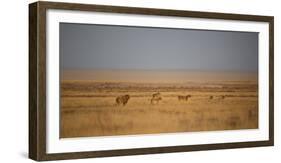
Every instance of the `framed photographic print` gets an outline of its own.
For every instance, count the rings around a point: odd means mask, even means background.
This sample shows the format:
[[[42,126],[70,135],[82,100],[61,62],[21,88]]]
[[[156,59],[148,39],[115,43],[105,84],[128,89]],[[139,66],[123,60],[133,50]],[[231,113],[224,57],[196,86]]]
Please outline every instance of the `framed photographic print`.
[[[29,4],[29,158],[36,160],[50,160],[130,155],[221,149],[266,146],[272,146],[274,142],[273,86],[274,18],[270,16],[247,15],[143,8],[139,8],[51,2],[38,2]]]

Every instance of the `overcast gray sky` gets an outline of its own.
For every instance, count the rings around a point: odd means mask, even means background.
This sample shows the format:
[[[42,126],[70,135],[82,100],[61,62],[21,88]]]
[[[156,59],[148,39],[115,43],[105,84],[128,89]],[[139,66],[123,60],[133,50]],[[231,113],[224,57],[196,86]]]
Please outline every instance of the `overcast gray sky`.
[[[157,28],[143,27],[110,26],[106,25],[77,24],[60,23],[60,65],[63,70],[68,69],[155,69],[168,69],[209,70],[232,71],[257,71],[258,65],[258,33],[246,32],[231,32],[198,30]]]

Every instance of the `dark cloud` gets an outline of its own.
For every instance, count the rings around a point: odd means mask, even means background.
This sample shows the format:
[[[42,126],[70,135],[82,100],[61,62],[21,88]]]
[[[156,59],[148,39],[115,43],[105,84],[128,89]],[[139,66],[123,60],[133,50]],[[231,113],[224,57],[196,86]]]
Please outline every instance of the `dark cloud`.
[[[248,32],[215,31],[199,30],[155,28],[143,27],[133,27],[100,25],[78,24],[60,23],[60,60],[61,68],[66,69],[186,69],[193,70],[250,71],[257,71],[258,65],[258,33]]]

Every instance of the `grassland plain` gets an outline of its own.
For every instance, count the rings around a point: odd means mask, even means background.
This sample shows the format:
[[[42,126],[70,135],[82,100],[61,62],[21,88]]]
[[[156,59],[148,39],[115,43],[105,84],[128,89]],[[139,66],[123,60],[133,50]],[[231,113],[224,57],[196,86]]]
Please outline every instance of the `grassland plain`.
[[[61,116],[60,137],[64,138],[77,137],[105,136],[122,135],[149,134],[202,131],[252,129],[258,128],[258,87],[255,75],[250,76],[249,74],[239,75],[230,74],[224,75],[204,75],[197,73],[188,74],[185,76],[178,72],[174,73],[168,72],[161,74],[153,72],[145,73],[135,73],[121,72],[115,77],[110,78],[112,73],[99,72],[102,76],[91,72],[93,76],[84,74],[82,79],[76,75],[70,76],[73,72],[63,76],[61,83]],[[129,94],[130,98],[125,106],[116,104],[116,97]],[[161,100],[157,103],[151,104],[152,94],[160,92]],[[178,96],[186,96],[188,95],[192,96],[185,100],[180,100]],[[153,73],[158,75],[152,75]]]

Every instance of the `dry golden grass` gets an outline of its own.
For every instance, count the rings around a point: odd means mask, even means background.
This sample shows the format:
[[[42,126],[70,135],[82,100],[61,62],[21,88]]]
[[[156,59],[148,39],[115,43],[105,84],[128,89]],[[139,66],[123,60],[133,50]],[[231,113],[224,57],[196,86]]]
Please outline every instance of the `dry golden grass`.
[[[61,85],[61,121],[60,136],[63,138],[72,137],[101,136],[141,134],[169,133],[178,132],[203,131],[246,129],[251,129],[258,128],[258,112],[257,83],[254,81],[224,81],[208,83],[147,83],[117,82],[100,82],[80,80],[64,80]],[[115,102],[116,96],[129,94],[130,98],[126,106],[117,106]],[[156,92],[161,92],[162,100],[157,104],[150,104],[151,95]],[[187,101],[179,101],[177,95],[191,95],[192,97]],[[210,100],[210,95],[215,98]],[[225,99],[219,98],[224,95]]]

